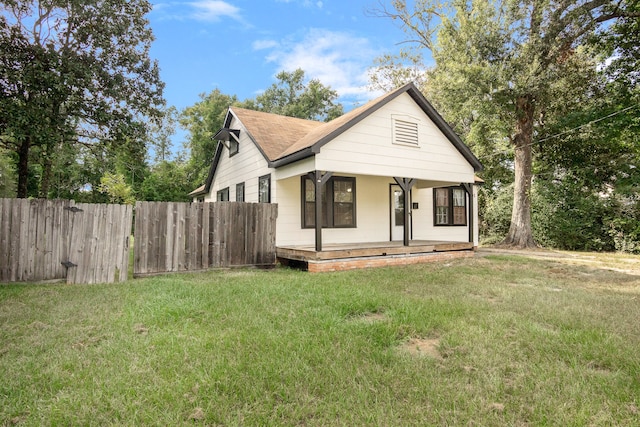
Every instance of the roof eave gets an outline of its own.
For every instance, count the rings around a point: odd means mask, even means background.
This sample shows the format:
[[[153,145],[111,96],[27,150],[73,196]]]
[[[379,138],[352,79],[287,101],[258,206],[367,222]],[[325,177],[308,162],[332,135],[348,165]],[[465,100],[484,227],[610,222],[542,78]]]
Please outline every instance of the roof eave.
[[[311,146],[281,158],[276,159],[272,161],[268,161],[268,166],[271,168],[278,168],[307,158],[315,155],[317,151],[315,151],[313,146]]]
[[[204,190],[199,190],[197,189],[188,194],[188,196],[193,197],[198,197],[202,195],[206,195],[207,193],[208,192],[203,189]]]

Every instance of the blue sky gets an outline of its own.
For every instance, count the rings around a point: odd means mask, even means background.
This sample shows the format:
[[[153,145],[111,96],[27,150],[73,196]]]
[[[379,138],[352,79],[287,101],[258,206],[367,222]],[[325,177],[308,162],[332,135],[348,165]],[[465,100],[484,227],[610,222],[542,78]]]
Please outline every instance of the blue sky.
[[[337,91],[346,110],[372,99],[376,94],[368,92],[368,70],[380,54],[399,51],[398,43],[404,39],[403,33],[390,19],[369,16],[366,12],[380,6],[377,0],[214,0],[170,1],[152,0],[154,8],[149,17],[156,40],[151,51],[151,56],[159,61],[162,79],[166,84],[165,97],[169,105],[174,105],[180,110],[197,102],[199,93],[208,93],[217,88],[225,94],[237,95],[240,100],[254,97],[275,82],[275,75],[282,70],[292,71],[299,67],[305,70],[307,78],[315,78]]]

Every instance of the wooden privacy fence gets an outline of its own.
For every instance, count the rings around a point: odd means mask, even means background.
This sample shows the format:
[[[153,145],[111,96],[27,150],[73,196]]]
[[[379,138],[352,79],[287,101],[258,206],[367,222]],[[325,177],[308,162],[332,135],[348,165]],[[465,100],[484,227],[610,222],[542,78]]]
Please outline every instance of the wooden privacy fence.
[[[66,200],[0,199],[0,282],[31,281],[66,279],[67,283],[102,283],[126,280],[129,255],[129,240],[132,218],[132,206],[126,205],[84,204]]]
[[[277,204],[226,202],[204,203],[142,202],[136,202],[136,211],[134,245],[134,275],[141,275],[165,272],[199,270],[220,267],[250,265],[275,265],[275,236],[277,212]]]

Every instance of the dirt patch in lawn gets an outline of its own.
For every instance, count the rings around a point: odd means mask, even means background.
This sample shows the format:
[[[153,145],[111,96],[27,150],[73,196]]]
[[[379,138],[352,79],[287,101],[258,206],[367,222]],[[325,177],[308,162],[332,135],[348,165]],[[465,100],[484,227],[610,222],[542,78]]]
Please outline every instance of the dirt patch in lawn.
[[[414,356],[421,357],[429,357],[438,360],[444,360],[438,348],[440,343],[440,338],[411,338],[400,346],[401,351],[405,351]]]
[[[552,261],[567,265],[580,265],[596,269],[611,271],[634,276],[640,276],[640,257],[627,256],[621,257],[614,253],[589,253],[575,252],[546,249],[531,249],[525,250],[504,248],[496,246],[494,247],[480,247],[476,253],[480,257],[491,255],[513,255],[526,257],[536,259]],[[556,273],[563,273],[560,268]]]

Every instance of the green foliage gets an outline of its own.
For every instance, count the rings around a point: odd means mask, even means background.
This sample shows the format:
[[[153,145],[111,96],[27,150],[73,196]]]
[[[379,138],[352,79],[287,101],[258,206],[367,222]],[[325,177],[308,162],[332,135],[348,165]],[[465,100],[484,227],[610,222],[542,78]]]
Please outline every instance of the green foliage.
[[[107,194],[109,198],[109,203],[125,204],[129,204],[133,205],[135,202],[135,198],[131,186],[127,184],[123,175],[119,173],[111,173],[107,172],[101,179],[100,182],[99,191]]]
[[[616,249],[608,232],[608,221],[610,217],[618,214],[616,207],[611,205],[610,200],[606,195],[597,193],[583,185],[572,176],[568,176],[560,182],[536,181],[534,187],[533,222],[535,239],[543,246],[569,250],[610,251]]]
[[[487,245],[495,244],[501,242],[508,232],[510,224],[511,213],[513,202],[513,183],[496,190],[491,191],[485,186],[481,187],[479,194],[479,199],[482,200],[479,213],[480,218],[479,231],[482,244]]]
[[[161,114],[163,84],[160,80],[157,63],[149,58],[149,49],[153,38],[146,15],[152,8],[147,0],[71,1],[48,2],[22,0],[4,2],[0,25],[0,128],[2,145],[16,154],[19,198],[31,193],[48,195],[51,188],[50,180],[53,175],[54,154],[66,145],[80,145],[90,148],[94,153],[120,150],[144,151],[149,121],[159,118]],[[41,149],[41,174],[35,188],[28,184],[31,153],[37,146]]]
[[[256,97],[255,103],[246,100],[246,108],[287,116],[311,120],[329,121],[344,114],[342,105],[334,103],[338,96],[337,92],[325,86],[318,79],[313,79],[305,83],[305,73],[301,68],[291,72],[282,71],[275,77],[279,80],[260,95]]]
[[[16,175],[14,167],[7,154],[4,150],[0,149],[0,198],[8,198],[15,197],[16,181]]]
[[[545,247],[569,250],[606,251],[617,251],[633,253],[640,253],[640,203],[637,196],[621,196],[611,192],[596,191],[585,185],[577,176],[567,175],[563,179],[545,180],[536,180],[533,187],[532,198],[533,233],[537,242]],[[510,186],[506,186],[495,193],[486,203],[481,216],[481,234],[483,244],[500,243],[508,231],[513,200],[513,191]]]
[[[608,219],[608,226],[609,224],[608,235],[612,238],[615,250],[629,253],[640,254],[640,197],[637,193],[631,196],[626,196],[618,195],[612,196],[611,204],[616,207],[615,215],[611,215]]]
[[[191,200],[188,195],[193,189],[193,183],[189,178],[186,164],[178,159],[174,161],[163,161],[154,165],[151,169],[149,174],[142,185],[141,192],[142,200],[149,201],[162,201],[187,202]]]
[[[401,49],[397,55],[386,54],[374,59],[374,65],[369,69],[370,88],[375,91],[389,92],[408,83],[414,83],[421,91],[425,92],[427,87],[427,70],[424,64],[424,58],[420,52],[412,49]]]

